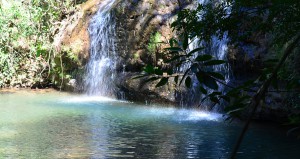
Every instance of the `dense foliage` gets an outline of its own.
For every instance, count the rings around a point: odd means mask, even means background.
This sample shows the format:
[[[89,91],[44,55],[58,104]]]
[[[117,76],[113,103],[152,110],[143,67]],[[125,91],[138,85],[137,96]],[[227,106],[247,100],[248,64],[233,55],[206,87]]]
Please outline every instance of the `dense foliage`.
[[[31,87],[36,84],[42,84],[51,82],[55,82],[54,80],[50,81],[44,81],[50,79],[49,77],[54,75],[63,78],[63,70],[61,65],[61,53],[56,51],[53,45],[53,39],[59,28],[62,25],[60,21],[68,15],[70,11],[74,10],[77,3],[81,3],[81,1],[71,0],[62,1],[58,0],[34,0],[16,1],[18,0],[10,1],[2,0],[0,4],[0,32],[1,36],[0,43],[0,87]]]
[[[147,81],[159,80],[157,87],[165,85],[166,83],[174,81],[178,86],[184,83],[188,88],[192,88],[193,79],[199,83],[198,90],[207,96],[204,100],[209,99],[213,102],[218,103],[226,103],[225,111],[232,116],[240,117],[243,111],[249,112],[249,117],[235,148],[232,158],[234,158],[237,150],[247,129],[252,116],[254,115],[258,107],[264,99],[269,91],[278,91],[283,88],[293,88],[293,91],[299,91],[300,78],[299,77],[299,70],[296,66],[297,61],[293,61],[293,64],[285,64],[289,56],[299,57],[300,31],[300,4],[298,0],[288,0],[284,1],[280,0],[227,0],[225,1],[211,1],[204,4],[200,4],[196,9],[183,9],[178,14],[177,20],[172,23],[172,27],[178,34],[177,38],[170,39],[169,43],[170,47],[165,49],[164,56],[164,62],[174,67],[168,70],[164,68],[156,67],[149,65],[144,69],[145,75],[139,77],[150,76]],[[227,84],[224,77],[221,73],[211,71],[210,67],[226,63],[226,61],[218,60],[202,51],[211,41],[213,36],[218,36],[221,40],[225,35],[229,35],[228,45],[235,47],[243,46],[249,44],[256,45],[256,47],[260,47],[256,40],[264,36],[268,41],[268,53],[270,58],[265,61],[263,67],[260,72],[260,76],[239,86],[235,86]],[[194,39],[202,41],[196,49],[190,51],[189,46]],[[188,64],[189,67],[183,72],[174,72],[175,68]],[[219,85],[224,85],[230,90],[225,93],[217,89]],[[296,115],[292,120],[294,125],[299,117]],[[296,93],[295,98],[299,98],[299,93]],[[284,72],[288,67],[289,73]],[[281,84],[278,86],[279,80]]]
[[[177,20],[172,25],[173,29],[176,30],[179,35],[177,39],[173,38],[169,41],[170,47],[165,49],[164,55],[165,63],[170,63],[177,68],[189,62],[190,66],[183,74],[173,73],[174,68],[167,70],[149,65],[143,71],[148,75],[154,75],[148,80],[151,81],[161,79],[157,86],[161,86],[167,83],[170,77],[174,78],[175,83],[179,85],[184,82],[187,87],[192,87],[192,76],[196,76],[197,80],[200,84],[199,90],[208,97],[211,101],[219,103],[221,98],[222,99],[232,104],[225,109],[229,112],[233,114],[237,111],[244,109],[251,98],[249,92],[256,92],[260,86],[270,77],[279,59],[275,57],[282,57],[289,41],[293,40],[299,33],[300,27],[299,23],[300,5],[298,1],[242,1],[229,1],[213,2],[199,5],[196,9],[185,9],[179,12]],[[217,72],[211,72],[210,66],[226,64],[226,61],[216,60],[210,55],[203,53],[203,51],[214,35],[222,39],[225,35],[229,35],[229,40],[228,44],[238,47],[240,45],[245,45],[246,42],[251,43],[254,36],[258,36],[258,34],[268,37],[269,45],[269,50],[268,54],[273,54],[272,59],[267,59],[261,72],[261,76],[254,80],[249,81],[238,87],[227,85],[224,76]],[[292,87],[296,90],[299,86],[299,74],[297,68],[291,68],[288,79],[279,71],[274,73],[276,78],[272,79],[273,89],[279,89],[276,83],[279,79],[286,81],[288,87]],[[207,43],[199,43],[198,48],[189,51],[189,44],[196,39]],[[223,84],[231,89],[226,95],[218,91],[218,84]],[[294,45],[289,55],[293,53],[297,56],[297,45]],[[280,65],[281,70],[286,69],[284,65]],[[168,76],[163,76],[163,72],[168,72]],[[216,91],[207,91],[208,88]],[[235,97],[235,100],[229,100]]]

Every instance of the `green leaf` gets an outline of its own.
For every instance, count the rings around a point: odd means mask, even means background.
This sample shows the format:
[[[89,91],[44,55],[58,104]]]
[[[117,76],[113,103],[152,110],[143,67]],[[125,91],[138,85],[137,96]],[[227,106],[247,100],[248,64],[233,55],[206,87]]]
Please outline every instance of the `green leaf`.
[[[155,73],[154,67],[151,65],[146,65],[148,66],[144,67],[143,71],[149,74],[151,74]]]
[[[209,98],[212,102],[216,103],[220,103],[219,99],[216,97],[214,96]]]
[[[191,88],[192,86],[192,81],[189,75],[185,80],[185,85],[187,88]]]
[[[163,77],[160,81],[161,82],[157,83],[156,87],[160,87],[163,86],[168,83],[168,78],[167,77]]]
[[[207,54],[203,54],[205,55],[200,55],[194,60],[201,62],[202,61],[206,61],[212,59],[212,56]]]
[[[179,86],[180,86],[188,73],[189,73],[190,69],[186,70],[186,71],[183,76],[181,80],[180,81]]]
[[[169,51],[178,52],[182,52],[183,50],[181,48],[177,47],[171,47],[169,48],[165,48],[165,50]]]
[[[224,82],[225,78],[222,74],[214,72],[207,72],[209,75],[217,79],[223,80]]]
[[[169,42],[170,46],[173,47],[174,46],[173,39],[170,39]]]
[[[203,83],[204,79],[204,74],[205,76],[204,72],[200,71],[197,73],[196,72],[196,76],[199,82],[202,83]]]
[[[40,55],[44,55],[48,52],[46,50],[39,47],[38,48],[36,52],[36,57],[39,57]]]
[[[189,44],[188,43],[188,38],[189,40],[188,35],[186,32],[184,35],[183,48],[185,50],[186,50]]]
[[[204,63],[205,66],[218,65],[226,63],[224,60],[212,60]]]
[[[197,73],[198,71],[198,64],[194,63],[191,67],[192,68],[190,68],[193,73]]]
[[[167,72],[168,75],[172,75],[173,74],[173,70],[171,69],[170,68]]]
[[[171,47],[175,46],[174,45],[174,44],[178,44],[178,42],[173,38],[172,37],[169,41]]]
[[[204,75],[204,78],[203,83],[208,87],[212,89],[217,90],[218,89],[218,85],[215,80],[216,79],[214,79],[211,77],[206,75],[205,77]]]
[[[177,85],[178,81],[179,76],[175,76],[174,81]]]
[[[155,69],[154,73],[157,75],[163,75],[163,71],[160,69]]]
[[[37,50],[36,55],[36,57],[39,57],[41,54],[40,50]]]
[[[152,77],[144,81],[146,83],[154,81],[160,79],[159,77]]]
[[[200,88],[200,90],[203,94],[207,94],[208,93],[206,89],[204,87],[200,86],[199,90]]]
[[[188,53],[188,56],[190,56],[195,53],[204,49],[202,46],[201,48],[197,48],[193,50]]]
[[[208,95],[210,96],[214,96],[223,94],[220,92],[214,92],[210,94]]]

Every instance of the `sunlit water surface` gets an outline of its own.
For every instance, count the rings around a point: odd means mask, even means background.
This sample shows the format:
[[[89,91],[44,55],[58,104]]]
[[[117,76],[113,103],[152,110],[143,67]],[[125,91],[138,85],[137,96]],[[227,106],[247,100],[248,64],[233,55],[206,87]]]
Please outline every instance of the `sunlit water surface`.
[[[214,159],[227,158],[241,128],[240,124],[230,124],[223,121],[222,115],[218,114],[189,110],[140,105],[101,97],[88,97],[55,92],[18,91],[17,93],[0,92],[0,158],[112,158],[143,158],[147,159],[154,158],[160,159],[165,158],[175,159],[196,158],[209,158]],[[300,142],[293,137],[286,137],[286,132],[269,126],[252,126],[245,140],[239,153],[239,158],[258,158],[271,159],[298,158],[300,155]]]

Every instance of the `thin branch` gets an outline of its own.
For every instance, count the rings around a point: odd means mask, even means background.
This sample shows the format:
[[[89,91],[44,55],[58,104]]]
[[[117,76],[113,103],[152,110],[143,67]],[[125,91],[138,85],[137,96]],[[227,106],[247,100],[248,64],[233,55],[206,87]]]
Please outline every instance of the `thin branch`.
[[[300,40],[300,33],[297,34],[297,35],[288,42],[286,44],[284,48],[283,55],[280,61],[277,65],[273,71],[271,75],[262,85],[255,95],[253,96],[251,101],[249,105],[247,106],[250,108],[252,108],[252,110],[245,124],[233,150],[230,158],[233,159],[235,159],[238,151],[246,133],[246,131],[247,131],[253,116],[254,116],[257,109],[261,100],[265,95],[269,86],[270,86],[272,81],[276,76],[278,72],[288,57],[293,51],[297,45]]]

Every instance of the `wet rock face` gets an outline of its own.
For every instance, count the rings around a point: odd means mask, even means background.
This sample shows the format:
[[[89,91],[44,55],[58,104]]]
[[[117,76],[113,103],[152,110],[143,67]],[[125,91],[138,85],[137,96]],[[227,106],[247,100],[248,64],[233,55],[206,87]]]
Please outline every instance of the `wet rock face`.
[[[135,75],[140,72],[147,62],[156,65],[160,60],[159,55],[167,45],[162,44],[154,45],[154,51],[149,50],[150,37],[159,33],[158,40],[160,42],[166,42],[174,35],[171,29],[170,25],[176,12],[178,11],[178,0],[168,0],[164,1],[158,0],[120,0],[115,3],[112,11],[115,16],[117,37],[115,45],[117,54],[118,52],[117,75],[118,79],[123,79],[117,85],[120,91],[124,91],[125,98],[132,100],[140,100],[153,99],[153,101],[166,103],[174,101],[174,92],[170,92],[167,87],[155,89],[153,84],[144,85],[143,87],[138,87],[144,82],[141,80],[132,80],[133,75]],[[80,6],[75,14],[66,20],[67,25],[62,28],[56,39],[57,48],[67,52],[72,52],[79,60],[78,67],[81,67],[85,65],[89,57],[90,39],[88,29],[90,19],[96,12],[102,0],[90,0]],[[186,7],[189,3],[189,1],[181,0],[181,4]]]
[[[133,101],[152,103],[177,104],[189,97],[189,91],[177,92],[175,88],[170,84],[159,88],[155,88],[156,82],[152,83],[145,83],[145,78],[137,79],[132,78],[140,73],[142,68],[147,64],[151,63],[157,66],[159,59],[159,55],[167,45],[160,44],[155,46],[155,51],[148,50],[151,36],[160,33],[159,40],[165,42],[174,35],[170,26],[175,17],[176,12],[179,10],[178,4],[178,0],[120,0],[116,2],[113,10],[116,20],[116,29],[117,39],[115,44],[118,55],[117,74],[116,86],[117,86],[116,96]],[[66,24],[60,31],[56,40],[57,48],[71,52],[81,61],[73,66],[74,69],[84,66],[89,58],[89,52],[90,42],[88,30],[89,22],[98,9],[98,7],[102,0],[89,0],[81,5],[73,16],[66,20]],[[271,56],[269,49],[269,36],[261,33],[256,33],[250,38],[228,47],[228,59],[232,69],[235,81],[231,82],[235,84],[250,79],[256,78],[264,64],[263,61]],[[263,120],[274,120],[279,121],[285,118],[291,113],[292,107],[285,107],[287,101],[283,98],[286,94],[274,94],[267,96],[265,106],[261,107],[256,116],[256,119]],[[80,84],[80,79],[67,81],[66,86],[70,90],[74,90],[74,87],[81,89]],[[181,0],[182,6],[188,6],[191,1],[187,0]]]
[[[174,35],[173,34],[170,25],[172,18],[175,14],[174,14],[178,9],[177,0],[169,0],[165,1],[153,0],[147,0],[137,1],[125,0],[123,1],[119,1],[114,8],[114,12],[116,16],[117,26],[116,30],[118,38],[118,44],[117,51],[120,55],[123,60],[123,62],[126,66],[125,70],[129,72],[139,72],[143,66],[147,63],[151,63],[155,64],[157,60],[156,52],[152,52],[148,50],[149,41],[152,34],[158,33],[161,35],[159,41],[165,42]],[[157,52],[161,52],[165,45],[157,45]]]
[[[243,40],[237,44],[231,45],[228,48],[228,52],[227,57],[234,75],[237,79],[249,78],[256,77],[260,72],[264,65],[263,61],[269,58],[271,56],[268,53],[270,45],[269,43],[270,39],[270,37],[265,34],[259,33],[257,33],[253,35],[248,39]]]
[[[116,29],[118,38],[116,46],[117,46],[117,51],[121,59],[118,68],[118,73],[119,71],[117,86],[127,100],[156,103],[173,104],[179,103],[176,94],[175,88],[171,85],[167,85],[156,89],[155,86],[159,81],[151,83],[145,83],[146,78],[138,79],[134,79],[132,78],[138,75],[146,64],[159,65],[160,55],[168,45],[164,44],[159,44],[155,45],[153,50],[149,49],[151,42],[151,37],[155,36],[159,42],[168,42],[169,39],[174,36],[170,25],[174,19],[177,11],[179,10],[178,0],[167,0],[163,1],[159,0],[123,0],[115,4],[114,13],[116,17]],[[186,6],[191,4],[188,0],[181,0],[181,5]]]
[[[170,85],[166,85],[162,87],[156,88],[155,89],[155,85],[159,82],[158,81],[149,83],[146,82],[146,78],[134,79],[132,78],[138,75],[140,74],[138,73],[133,73],[128,72],[126,73],[120,74],[116,82],[116,84],[119,89],[119,91],[117,95],[119,98],[125,98],[126,100],[145,103],[149,104],[152,103],[158,103],[168,105],[174,105],[177,103],[174,97],[175,88]]]
[[[97,12],[99,4],[103,1],[101,0],[89,0],[80,5],[75,9],[74,13],[70,14],[61,22],[62,26],[56,35],[54,39],[54,44],[57,50],[64,52],[71,52],[73,56],[78,58],[78,65],[81,66],[85,65],[89,57],[89,53],[90,43],[89,34],[88,30],[89,22],[93,15]]]

